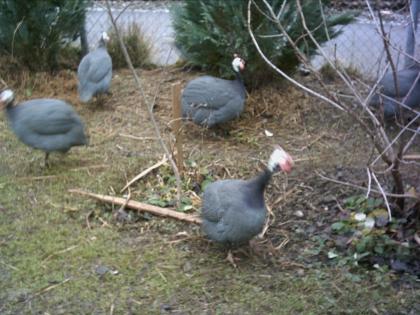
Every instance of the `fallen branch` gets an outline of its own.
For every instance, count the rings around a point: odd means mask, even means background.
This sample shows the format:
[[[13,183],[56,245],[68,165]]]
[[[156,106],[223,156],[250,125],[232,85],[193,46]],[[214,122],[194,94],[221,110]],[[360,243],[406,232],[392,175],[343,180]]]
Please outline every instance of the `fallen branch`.
[[[135,182],[148,174],[155,169],[159,167],[167,162],[167,158],[165,154],[162,159],[162,160],[148,168],[136,176],[122,188],[120,192],[122,193],[124,191]]]
[[[93,193],[76,189],[70,189],[69,192],[90,197],[103,202],[119,205],[125,205],[129,208],[140,211],[144,211],[158,216],[167,217],[196,224],[201,224],[202,222],[200,218],[194,215],[190,215],[167,208],[163,208],[136,201],[131,200],[127,202],[127,200],[123,198],[116,197]]]
[[[318,176],[325,180],[335,183],[341,184],[342,185],[351,187],[363,190],[368,191],[369,188],[348,182],[346,182],[327,177],[323,175],[318,172],[315,172]],[[407,193],[407,194],[386,193],[384,194],[389,197],[400,198],[410,198],[418,200],[420,198],[414,194]],[[370,192],[377,194],[383,194],[379,191],[374,189],[370,189]]]
[[[403,158],[405,160],[420,160],[420,154],[414,154],[410,155],[404,155]]]

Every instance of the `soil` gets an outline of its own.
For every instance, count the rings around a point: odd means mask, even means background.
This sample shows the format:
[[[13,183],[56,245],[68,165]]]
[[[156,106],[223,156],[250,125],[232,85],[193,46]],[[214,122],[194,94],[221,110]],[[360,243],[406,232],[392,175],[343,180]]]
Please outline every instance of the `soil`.
[[[270,277],[280,270],[294,270],[292,274],[305,274],[307,268],[320,262],[318,256],[303,255],[304,250],[315,249],[314,238],[323,234],[337,218],[344,198],[365,192],[322,179],[320,175],[363,186],[367,183],[365,166],[372,153],[371,141],[358,126],[346,115],[284,83],[273,82],[273,84],[249,94],[245,111],[240,118],[216,130],[206,130],[185,121],[182,125],[185,172],[183,180],[184,194],[193,203],[189,213],[198,213],[201,188],[204,181],[210,178],[214,180],[225,178],[249,178],[261,170],[275,144],[279,144],[295,158],[295,167],[290,175],[277,174],[266,191],[266,203],[272,212],[269,227],[264,236],[256,239],[255,260],[250,260],[249,254],[237,253],[239,269],[247,272],[255,268]],[[72,103],[85,121],[90,135],[90,145],[86,148],[74,148],[64,159],[52,158],[53,167],[48,172],[39,167],[41,155],[29,162],[29,156],[36,154],[22,145],[11,142],[13,135],[7,132],[0,138],[6,145],[0,150],[4,156],[0,162],[0,175],[10,181],[26,178],[35,185],[40,177],[43,182],[49,175],[54,180],[60,180],[60,173],[85,168],[89,176],[84,179],[67,179],[65,188],[79,188],[99,193],[122,196],[119,190],[134,176],[161,159],[162,153],[149,117],[129,71],[121,70],[114,74],[111,97],[85,105],[78,102],[77,95],[77,82],[74,72],[63,71],[52,77],[42,73],[18,82],[6,77],[6,82],[14,82],[19,99],[42,97],[62,98]],[[116,222],[109,214],[110,206],[96,206],[95,202],[79,196],[72,196],[66,207],[73,209],[63,215],[83,230],[104,229],[106,223],[122,234],[116,237],[121,248],[148,248],[162,238],[174,245],[172,251],[188,252],[197,257],[183,262],[182,269],[186,274],[213,255],[219,257],[224,250],[202,238],[198,227],[143,215],[133,215],[126,225]],[[176,83],[183,84],[199,74],[172,68],[139,71],[146,96],[150,101],[157,95],[154,110],[160,129],[167,143],[173,143],[171,86]],[[174,205],[175,185],[170,167],[165,165],[130,187],[132,200],[150,202],[154,194],[167,205]],[[403,165],[403,172],[408,175],[406,185],[420,192],[417,164]],[[177,300],[156,306],[163,313],[170,313],[173,304],[182,304],[182,293],[175,296]],[[110,271],[108,267],[99,266],[95,272],[101,276]],[[219,286],[224,281],[216,277],[207,284]],[[1,202],[5,208],[16,207],[11,200]],[[72,219],[73,213],[82,213],[83,219]],[[203,309],[205,302],[196,300],[198,309]],[[41,192],[32,196],[31,201],[44,196]],[[214,302],[210,306],[217,310],[217,299],[208,298]],[[142,272],[149,273],[151,260]],[[47,209],[57,202],[53,200],[46,204]],[[68,193],[60,190],[58,200]],[[229,313],[226,308],[221,308],[221,313]],[[0,129],[7,130],[4,123]]]

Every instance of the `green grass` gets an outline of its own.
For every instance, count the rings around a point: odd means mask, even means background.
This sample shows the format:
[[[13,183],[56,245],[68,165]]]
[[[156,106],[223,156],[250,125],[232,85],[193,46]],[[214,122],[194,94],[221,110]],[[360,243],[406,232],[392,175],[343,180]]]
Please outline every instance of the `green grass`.
[[[68,192],[69,188],[80,188],[103,194],[118,193],[127,181],[162,157],[159,150],[142,142],[114,136],[119,132],[130,133],[123,129],[131,118],[135,121],[147,115],[129,115],[130,107],[118,108],[113,104],[113,110],[77,108],[89,126],[92,145],[88,147],[74,148],[65,156],[51,155],[52,168],[42,169],[43,154],[21,144],[7,127],[4,115],[0,113],[0,204],[4,209],[0,210],[0,314],[170,314],[318,314],[411,314],[419,313],[419,290],[408,281],[405,287],[394,286],[397,276],[363,269],[353,270],[331,266],[305,255],[304,250],[309,240],[296,238],[293,229],[284,228],[291,238],[289,244],[274,255],[239,255],[238,269],[234,269],[226,260],[226,250],[199,237],[200,228],[168,219],[152,218],[122,225],[112,218],[110,207]],[[144,198],[150,190],[165,191],[167,187],[159,186],[158,173],[164,179],[169,169],[161,168],[132,187],[133,196]],[[233,173],[244,172],[253,173],[251,164],[246,166],[233,162],[228,166]],[[211,168],[210,157],[204,153],[193,157],[201,168]],[[151,126],[130,122],[131,134],[138,135]],[[186,231],[191,238],[177,242],[177,233]],[[104,122],[113,121],[112,130],[104,129]],[[116,272],[97,273],[100,266]],[[116,92],[121,83],[116,81]],[[299,254],[291,248],[299,248]]]

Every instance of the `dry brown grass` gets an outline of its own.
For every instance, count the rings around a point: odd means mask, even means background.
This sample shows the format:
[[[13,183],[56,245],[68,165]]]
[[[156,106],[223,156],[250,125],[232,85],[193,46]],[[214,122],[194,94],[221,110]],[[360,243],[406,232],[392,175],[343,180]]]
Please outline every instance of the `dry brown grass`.
[[[330,226],[337,201],[355,192],[323,181],[315,174],[317,170],[335,175],[339,173],[346,181],[363,179],[358,170],[369,151],[369,142],[346,116],[318,103],[293,87],[274,84],[249,95],[245,111],[240,118],[227,124],[223,130],[205,130],[190,123],[184,123],[186,174],[184,179],[185,197],[190,199],[194,211],[198,211],[200,202],[193,188],[209,178],[246,178],[254,175],[268,158],[274,144],[279,143],[287,149],[297,161],[294,171],[287,177],[280,175],[274,177],[266,193],[267,204],[272,208],[274,218],[263,239],[258,240],[257,252],[250,257],[241,255],[235,271],[226,263],[224,250],[201,239],[197,227],[159,218],[145,220],[141,215],[124,225],[114,220],[111,211],[119,209],[66,193],[68,189],[79,188],[103,194],[122,196],[119,192],[130,179],[162,158],[162,152],[157,142],[144,106],[141,102],[128,70],[115,71],[111,88],[113,95],[100,103],[81,104],[78,100],[76,74],[66,71],[55,74],[2,74],[8,85],[15,90],[19,100],[37,97],[61,97],[73,104],[84,120],[90,133],[89,147],[73,148],[63,159],[52,155],[52,168],[47,170],[39,167],[42,156],[18,142],[8,128],[2,113],[0,121],[0,257],[0,312],[6,314],[42,312],[59,313],[110,313],[111,308],[117,313],[160,313],[162,304],[193,314],[201,312],[251,314],[337,313],[337,304],[359,314],[373,307],[382,313],[391,310],[407,310],[416,298],[412,290],[398,291],[388,286],[388,278],[376,280],[369,275],[357,282],[349,281],[347,270],[324,265],[304,250],[316,246],[309,238]],[[171,101],[171,82],[185,82],[200,74],[184,72],[174,69],[139,71],[147,96],[152,99],[159,83],[163,82],[155,107],[156,116],[166,140],[170,141]],[[130,187],[132,200],[146,201],[154,195],[169,201],[176,195],[169,166],[162,166]],[[119,274],[97,275],[98,265],[118,270]],[[265,136],[264,129],[273,133],[272,137]],[[340,288],[331,291],[331,283]],[[296,216],[296,211],[302,211],[303,217]],[[34,298],[28,302],[20,296]]]

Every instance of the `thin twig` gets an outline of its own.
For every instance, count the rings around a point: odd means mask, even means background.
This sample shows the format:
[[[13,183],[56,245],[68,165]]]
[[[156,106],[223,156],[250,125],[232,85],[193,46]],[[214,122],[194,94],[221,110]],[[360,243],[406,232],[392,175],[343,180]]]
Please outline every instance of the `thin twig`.
[[[366,198],[369,198],[370,193],[371,189],[371,183],[372,179],[371,176],[371,172],[369,168],[366,168],[367,173],[368,177],[368,183],[366,195]]]
[[[330,104],[336,108],[340,110],[345,111],[345,110],[342,106],[328,98],[310,89],[303,85],[298,82],[274,65],[262,51],[256,39],[251,27],[251,4],[252,0],[249,0],[248,5],[248,31],[255,46],[260,55],[270,67],[280,74],[280,75],[288,80],[305,91],[317,97]]]
[[[353,117],[371,139],[377,152],[381,154],[373,161],[376,162],[381,158],[386,164],[391,172],[394,182],[396,188],[397,194],[390,194],[384,192],[379,182],[380,191],[371,189],[372,176],[377,180],[377,178],[372,168],[373,163],[369,163],[368,176],[369,184],[367,188],[339,181],[334,182],[344,184],[362,189],[367,190],[368,196],[372,192],[383,195],[385,198],[390,196],[400,198],[397,203],[402,210],[405,197],[414,198],[410,195],[404,194],[399,166],[404,150],[408,149],[416,136],[414,134],[407,145],[402,147],[401,134],[408,130],[411,124],[418,118],[413,119],[408,126],[405,126],[399,135],[391,140],[384,128],[383,123],[376,116],[372,109],[368,106],[368,102],[374,93],[381,79],[377,81],[374,88],[370,90],[368,97],[363,98],[355,83],[344,69],[337,64],[333,62],[315,38],[313,31],[309,29],[305,19],[305,15],[302,8],[302,0],[296,0],[297,8],[297,12],[305,32],[304,36],[309,38],[327,62],[335,71],[344,83],[350,90],[356,101],[348,104],[338,98],[337,94],[325,87],[317,71],[314,72],[316,78],[325,92],[324,95],[320,94],[292,79],[279,69],[265,56],[260,47],[252,30],[251,21],[251,4],[253,3],[262,14],[271,21],[275,23],[277,27],[287,40],[294,50],[298,58],[302,63],[311,67],[306,57],[289,35],[276,15],[269,1],[263,0],[262,1],[266,8],[266,12],[262,11],[253,0],[248,0],[248,31],[255,46],[258,52],[268,65],[283,77],[312,95],[349,114]],[[390,43],[385,40],[383,24],[377,28],[382,28],[382,32],[385,46]],[[398,141],[398,147],[394,152],[393,144]],[[368,121],[360,112],[368,114]],[[384,203],[389,203],[386,199]],[[393,67],[391,59],[391,67]]]
[[[134,80],[138,88],[139,93],[142,98],[145,105],[159,142],[163,150],[167,156],[169,160],[173,170],[176,179],[177,187],[177,206],[180,207],[181,205],[181,199],[182,185],[180,175],[175,162],[167,146],[164,141],[154,115],[153,110],[153,103],[149,103],[147,97],[143,88],[140,80],[134,68],[129,55],[126,48],[119,31],[114,18],[112,12],[109,0],[106,0],[106,4],[109,16],[117,37],[124,56],[129,67],[133,75]]]
[[[375,174],[375,173],[372,172],[372,176],[377,185],[379,190],[382,195],[386,205],[388,212],[388,217],[389,221],[392,221],[392,217],[391,210],[387,197],[387,195],[383,189]]]
[[[140,173],[131,180],[122,188],[120,192],[122,193],[124,191],[135,182],[142,178],[148,174],[155,169],[159,167],[167,162],[167,158],[165,154],[162,159],[158,162],[153,165]]]
[[[16,267],[6,263],[4,261],[0,260],[0,263],[7,267],[8,267],[16,271],[18,271],[20,270]]]
[[[15,37],[17,32],[23,23],[25,18],[24,16],[22,19],[17,25],[13,33],[12,43],[11,48],[12,48],[11,51],[11,57],[14,58],[14,47]]]
[[[347,182],[342,181],[327,177],[323,175],[318,172],[316,172],[318,176],[325,180],[339,184],[363,190],[365,190],[366,192],[367,188],[366,187]],[[416,196],[411,194],[401,194],[389,193],[385,193],[386,196],[396,198],[412,198],[417,200],[420,199]],[[374,193],[378,194],[382,194],[381,192],[371,188],[371,192]]]
[[[42,262],[44,262],[50,259],[51,257],[56,256],[60,254],[65,253],[74,249],[78,247],[78,245],[73,245],[67,248],[56,252],[52,254],[51,254],[44,259],[43,260]]]
[[[157,138],[155,137],[141,137],[127,134],[119,133],[119,136],[132,139],[137,140],[157,140]]]
[[[34,298],[55,288],[62,285],[71,280],[71,278],[66,278],[66,279],[59,283],[45,287],[39,290],[33,294],[27,299],[26,298],[26,302],[33,300]]]

